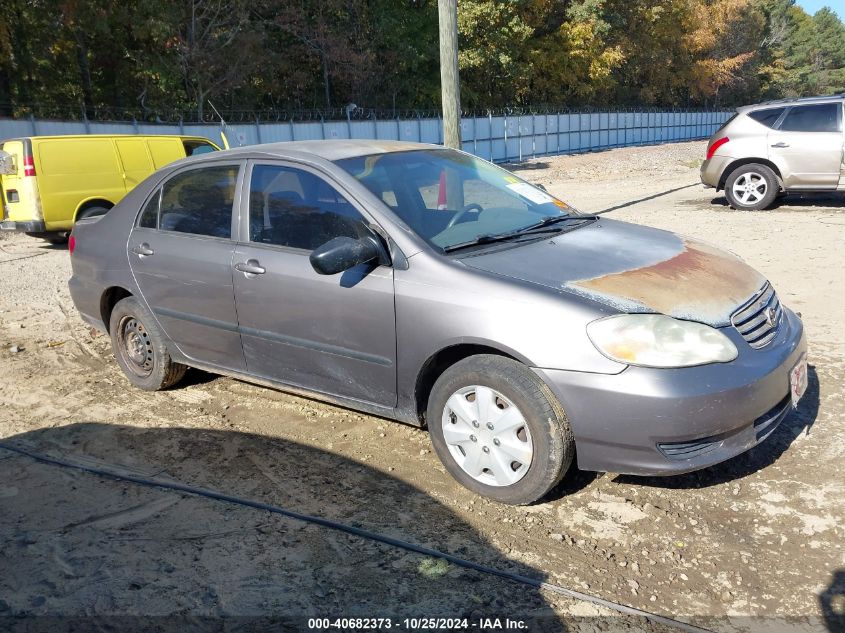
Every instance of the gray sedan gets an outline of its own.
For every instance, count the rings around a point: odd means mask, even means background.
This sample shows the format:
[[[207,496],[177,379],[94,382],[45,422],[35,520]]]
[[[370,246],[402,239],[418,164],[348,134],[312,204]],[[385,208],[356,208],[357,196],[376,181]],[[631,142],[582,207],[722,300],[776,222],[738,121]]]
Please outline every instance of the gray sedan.
[[[658,230],[584,214],[508,172],[465,153],[434,146],[378,141],[293,142],[252,147],[183,160],[153,174],[103,217],[78,222],[71,237],[72,297],[84,320],[110,334],[116,359],[132,385],[154,391],[175,385],[190,365],[428,428],[434,448],[449,472],[468,489],[505,503],[528,504],[544,496],[575,462],[582,469],[653,475],[686,472],[715,464],[749,449],[769,436],[801,397],[807,383],[806,346],[801,319],[780,303],[772,285],[738,258],[708,244]]]

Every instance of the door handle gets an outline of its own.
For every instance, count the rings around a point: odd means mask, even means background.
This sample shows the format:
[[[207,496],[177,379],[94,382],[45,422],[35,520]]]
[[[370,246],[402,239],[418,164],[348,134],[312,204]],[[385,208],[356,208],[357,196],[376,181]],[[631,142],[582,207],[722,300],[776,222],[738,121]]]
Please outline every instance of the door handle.
[[[772,146],[770,147],[777,148],[784,148],[789,147],[789,144],[783,142],[779,142],[775,144],[770,145]]]
[[[150,247],[148,243],[143,243],[132,248],[132,252],[142,257],[154,255],[154,250]]]
[[[240,262],[235,265],[235,269],[246,274],[264,274],[267,270],[255,259],[250,259],[246,262]]]

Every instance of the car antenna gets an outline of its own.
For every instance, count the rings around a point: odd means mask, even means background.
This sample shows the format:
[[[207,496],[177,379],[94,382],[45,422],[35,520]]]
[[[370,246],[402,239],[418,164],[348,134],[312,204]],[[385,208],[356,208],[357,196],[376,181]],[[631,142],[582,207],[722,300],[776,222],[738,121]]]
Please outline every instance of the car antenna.
[[[230,149],[230,145],[226,136],[227,128],[225,121],[211,101],[209,99],[208,103],[211,108],[220,120],[221,126],[221,130],[220,135],[225,149]]]

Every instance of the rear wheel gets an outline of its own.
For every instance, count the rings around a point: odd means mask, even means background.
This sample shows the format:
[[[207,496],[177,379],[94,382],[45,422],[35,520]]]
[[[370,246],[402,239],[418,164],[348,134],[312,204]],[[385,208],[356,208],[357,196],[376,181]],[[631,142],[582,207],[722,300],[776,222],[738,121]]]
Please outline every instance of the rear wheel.
[[[760,210],[768,208],[774,201],[779,191],[779,184],[776,176],[770,168],[761,164],[748,164],[738,168],[731,173],[725,184],[725,193],[731,207],[740,210]]]
[[[109,210],[109,208],[102,206],[91,206],[81,210],[77,214],[76,221],[82,220],[80,219],[95,217],[105,215]]]
[[[532,371],[517,361],[494,355],[478,355],[461,361],[446,370],[435,383],[430,396],[427,418],[433,446],[445,467],[455,479],[470,490],[501,502],[516,505],[529,504],[544,496],[563,476],[574,458],[574,440],[562,407],[545,385]]]
[[[68,240],[68,232],[64,231],[58,231],[54,232],[49,232],[35,233],[29,232],[25,234],[29,236],[42,239],[52,244],[65,244]]]
[[[185,374],[187,367],[172,360],[165,344],[163,336],[149,311],[135,297],[127,297],[118,302],[111,313],[109,327],[114,355],[119,365],[131,383],[144,390],[153,391],[165,389],[177,383]]]

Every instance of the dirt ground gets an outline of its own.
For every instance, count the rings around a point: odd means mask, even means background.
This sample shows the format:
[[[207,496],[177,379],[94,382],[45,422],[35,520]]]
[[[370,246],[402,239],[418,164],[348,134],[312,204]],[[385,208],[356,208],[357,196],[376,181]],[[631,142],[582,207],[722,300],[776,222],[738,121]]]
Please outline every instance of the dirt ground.
[[[483,500],[455,484],[438,462],[425,431],[195,370],[181,387],[154,395],[131,389],[112,359],[108,338],[90,331],[77,316],[66,289],[70,270],[68,251],[20,235],[0,237],[0,440],[92,465],[110,464],[143,476],[164,477],[348,523],[659,614],[680,618],[715,630],[820,631],[845,629],[845,388],[845,288],[843,283],[845,195],[786,198],[772,212],[731,212],[722,196],[698,184],[698,165],[706,146],[698,142],[532,160],[511,168],[583,210],[688,234],[736,252],[770,279],[786,304],[803,314],[810,341],[810,386],[797,411],[764,444],[729,462],[698,473],[670,478],[641,478],[573,471],[544,503],[518,509]],[[0,620],[24,613],[45,616],[162,616],[158,624],[202,625],[204,618],[313,616],[523,618],[536,630],[664,629],[638,618],[618,615],[596,606],[255,509],[114,480],[41,463],[0,448]],[[243,621],[246,630],[255,630],[257,621]]]

